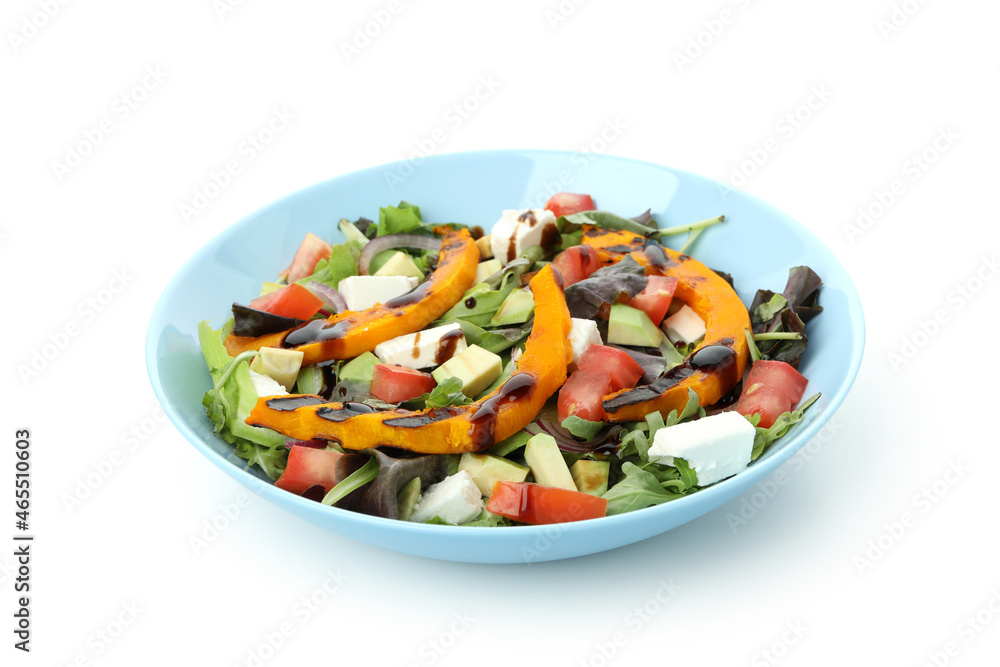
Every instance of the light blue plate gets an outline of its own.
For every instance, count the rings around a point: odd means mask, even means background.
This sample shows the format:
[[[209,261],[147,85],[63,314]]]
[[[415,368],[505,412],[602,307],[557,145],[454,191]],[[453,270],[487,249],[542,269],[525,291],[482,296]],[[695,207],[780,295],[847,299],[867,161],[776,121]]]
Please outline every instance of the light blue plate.
[[[235,223],[195,254],[176,274],[157,303],[147,332],[146,359],[152,386],[167,415],[184,436],[213,463],[266,500],[338,534],[398,552],[454,561],[497,563],[555,560],[600,552],[646,539],[699,517],[729,501],[771,473],[812,438],[841,405],[860,368],[864,338],[863,315],[858,294],[840,263],[809,231],[770,205],[710,180],[668,167],[619,158],[549,151],[485,151],[428,157],[418,165],[396,163],[367,169],[323,182],[288,196]],[[378,518],[329,507],[274,488],[260,471],[246,469],[227,444],[216,437],[200,403],[211,382],[198,346],[196,323],[210,318],[217,327],[228,317],[230,304],[257,296],[262,281],[274,278],[287,264],[307,231],[336,242],[339,218],[377,217],[379,207],[406,200],[419,205],[426,221],[475,223],[488,230],[504,209],[540,206],[556,191],[590,193],[599,208],[633,216],[650,207],[662,227],[687,223],[725,213],[726,222],[703,233],[693,253],[710,267],[732,273],[740,296],[748,304],[756,288],[783,289],[790,266],[809,265],[825,280],[820,300],[825,311],[808,325],[810,345],[800,370],[809,379],[808,396],[820,390],[824,396],[789,434],[743,472],[695,494],[659,506],[617,516],[561,525],[494,529],[415,524]]]

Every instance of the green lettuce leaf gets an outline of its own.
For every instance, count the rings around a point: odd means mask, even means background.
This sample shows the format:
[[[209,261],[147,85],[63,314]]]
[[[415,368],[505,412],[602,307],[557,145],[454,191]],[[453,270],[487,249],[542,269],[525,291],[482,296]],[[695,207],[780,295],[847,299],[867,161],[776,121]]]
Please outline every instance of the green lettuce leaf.
[[[420,228],[422,224],[422,219],[419,208],[410,204],[405,201],[401,201],[398,207],[390,206],[380,208],[377,232],[377,236],[411,232]]]
[[[199,341],[213,382],[213,388],[206,393],[202,402],[217,434],[227,442],[233,445],[235,454],[248,461],[248,466],[258,466],[271,480],[278,479],[287,462],[286,437],[270,429],[249,426],[244,421],[256,404],[258,397],[250,376],[249,360],[253,355],[241,355],[242,359],[230,357],[222,342],[226,334],[226,327],[216,331],[212,330],[207,320],[198,324]]]

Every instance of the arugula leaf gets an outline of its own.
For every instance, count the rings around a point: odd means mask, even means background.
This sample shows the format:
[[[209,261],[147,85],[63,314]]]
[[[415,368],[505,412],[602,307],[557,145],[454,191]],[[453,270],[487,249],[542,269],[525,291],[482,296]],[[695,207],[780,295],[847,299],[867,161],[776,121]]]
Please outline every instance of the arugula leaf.
[[[405,201],[401,201],[398,207],[390,206],[380,208],[377,232],[377,236],[411,232],[421,227],[422,219],[419,208],[410,204]]]
[[[607,425],[601,421],[592,421],[584,419],[576,415],[570,415],[561,422],[561,427],[568,430],[573,436],[582,440],[591,440]]]
[[[487,330],[463,319],[453,318],[441,324],[456,323],[460,325],[469,346],[474,344],[490,352],[499,353],[512,347],[526,338],[530,333],[533,320],[512,327],[496,328]]]
[[[698,482],[696,473],[685,459],[680,457],[673,457],[672,462],[672,467],[676,468],[678,472],[680,482],[684,484],[685,488],[692,488],[698,486]]]
[[[797,423],[803,419],[805,411],[810,407],[820,398],[821,394],[817,393],[803,401],[796,410],[782,413],[769,428],[762,428],[756,425],[760,422],[760,414],[755,414],[746,418],[756,427],[756,432],[751,457],[752,461],[757,459],[773,442],[782,437]]]
[[[625,218],[613,213],[605,211],[586,211],[560,217],[558,222],[562,230],[567,231],[572,229],[569,225],[581,225],[588,224],[608,229],[623,230],[629,231],[646,236],[651,236],[659,231],[652,217],[638,216],[639,220],[635,219]]]
[[[570,286],[565,289],[565,296],[568,308],[573,317],[584,319],[594,319],[602,305],[614,303],[624,294],[630,298],[635,296],[645,288],[648,282],[643,268],[630,255],[615,264],[598,269],[589,277]]]
[[[439,408],[453,406],[462,406],[474,402],[462,392],[463,383],[458,377],[450,377],[440,383],[431,392],[423,394],[413,402],[422,402],[426,408]]]
[[[602,497],[608,500],[607,514],[612,515],[640,509],[679,498],[684,494],[668,492],[664,488],[655,474],[638,466],[631,462],[625,462],[622,467],[623,478],[607,491]]]

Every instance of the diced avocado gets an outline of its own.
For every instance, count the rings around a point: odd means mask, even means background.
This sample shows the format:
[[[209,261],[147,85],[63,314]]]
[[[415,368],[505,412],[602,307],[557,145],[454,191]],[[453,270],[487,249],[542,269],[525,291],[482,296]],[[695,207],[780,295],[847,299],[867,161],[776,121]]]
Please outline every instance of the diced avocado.
[[[339,228],[344,235],[346,240],[360,244],[362,247],[368,243],[369,239],[352,223],[346,219],[341,219],[339,223]]]
[[[397,276],[414,277],[419,280],[423,280],[424,276],[423,272],[418,268],[411,257],[406,253],[397,251],[373,274],[377,276]]]
[[[265,295],[276,291],[286,286],[280,283],[272,282],[263,282],[260,292],[260,297]]]
[[[531,318],[534,308],[533,294],[528,289],[517,289],[510,293],[496,313],[490,321],[490,326],[505,326],[515,324],[525,323]]]
[[[398,519],[404,521],[408,521],[420,496],[422,485],[419,477],[414,477],[401,489],[397,496],[397,503]]]
[[[482,283],[488,278],[503,268],[503,266],[499,259],[491,259],[486,261],[480,262],[477,266],[474,284]]]
[[[611,344],[651,347],[657,347],[661,339],[660,330],[642,310],[624,304],[616,303],[611,305],[609,320],[607,342]]]
[[[547,434],[541,433],[532,437],[526,445],[524,456],[527,463],[536,482],[542,485],[576,491],[577,489],[572,476],[554,438]]]
[[[481,260],[492,259],[494,256],[491,245],[491,238],[490,234],[485,234],[484,236],[476,240],[475,243],[480,253]]]
[[[498,378],[502,371],[502,361],[501,357],[476,345],[471,345],[460,353],[454,356],[436,369],[431,373],[435,381],[439,384],[451,377],[456,377],[463,382],[462,390],[465,395],[471,398],[475,397]]]
[[[372,352],[365,352],[344,365],[340,370],[339,381],[347,389],[348,393],[355,396],[369,392],[375,365],[381,362]]]
[[[459,470],[466,470],[470,475],[484,496],[490,496],[495,481],[523,482],[528,474],[529,468],[499,457],[486,454],[472,453],[463,453],[459,465]]]
[[[323,389],[324,381],[322,369],[319,366],[313,365],[300,368],[296,381],[297,394],[319,394]]]
[[[569,468],[577,489],[581,492],[596,496],[601,496],[607,492],[610,466],[610,462],[580,459]]]
[[[270,377],[288,391],[294,386],[305,354],[301,351],[281,348],[261,347],[258,354],[250,364],[250,370]]]

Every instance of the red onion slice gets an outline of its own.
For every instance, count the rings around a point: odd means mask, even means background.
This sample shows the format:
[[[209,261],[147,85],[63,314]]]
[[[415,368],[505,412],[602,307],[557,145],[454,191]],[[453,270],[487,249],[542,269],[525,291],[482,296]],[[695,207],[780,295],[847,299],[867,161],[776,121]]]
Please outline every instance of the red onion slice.
[[[386,250],[397,248],[415,248],[427,250],[440,250],[441,240],[433,237],[415,234],[393,234],[375,238],[367,243],[361,253],[359,260],[359,275],[369,275],[369,267],[372,260],[377,254]]]
[[[306,285],[307,289],[322,300],[327,308],[335,313],[339,313],[347,310],[347,305],[343,296],[336,290],[322,283],[315,281],[311,281]]]

